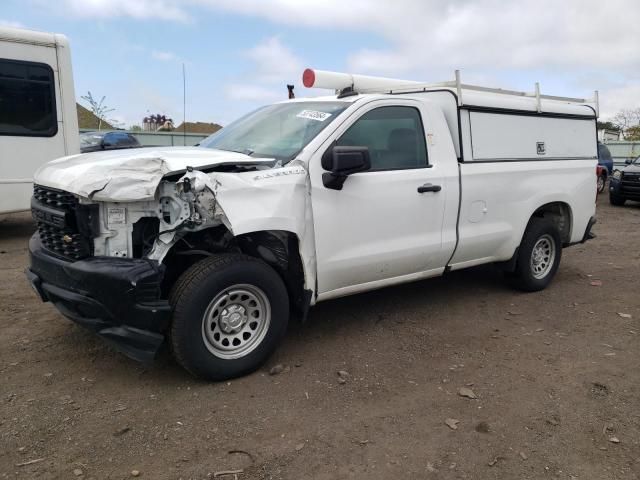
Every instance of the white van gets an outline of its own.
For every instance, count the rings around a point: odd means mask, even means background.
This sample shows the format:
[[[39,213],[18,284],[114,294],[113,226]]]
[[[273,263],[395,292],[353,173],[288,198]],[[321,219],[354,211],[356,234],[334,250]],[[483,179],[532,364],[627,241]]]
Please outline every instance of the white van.
[[[69,42],[64,35],[20,29],[0,27],[0,214],[29,209],[33,185],[33,173],[47,161],[63,156],[79,153],[79,136]]]

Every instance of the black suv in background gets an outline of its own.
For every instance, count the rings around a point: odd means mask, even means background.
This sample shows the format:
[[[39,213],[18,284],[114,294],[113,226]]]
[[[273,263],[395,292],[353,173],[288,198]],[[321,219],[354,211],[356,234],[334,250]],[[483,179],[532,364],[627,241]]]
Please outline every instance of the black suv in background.
[[[640,156],[634,160],[627,160],[624,168],[615,170],[611,177],[609,187],[610,203],[614,205],[620,206],[624,204],[626,200],[640,201]]]
[[[119,149],[140,147],[141,145],[137,139],[131,134],[124,132],[87,132],[80,135],[80,149],[81,153],[85,153],[97,151]]]

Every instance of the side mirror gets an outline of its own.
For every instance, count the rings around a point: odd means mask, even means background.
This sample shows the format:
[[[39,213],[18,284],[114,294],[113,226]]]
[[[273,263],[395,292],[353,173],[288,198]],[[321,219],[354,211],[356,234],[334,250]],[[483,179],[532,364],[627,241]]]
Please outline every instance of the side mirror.
[[[333,146],[326,151],[323,156],[321,162],[322,168],[329,171],[322,174],[324,187],[332,189],[341,190],[348,175],[359,172],[369,170],[371,166],[368,147],[360,146]]]
[[[625,162],[626,165],[629,165],[634,162],[633,161],[632,159],[626,159]]]

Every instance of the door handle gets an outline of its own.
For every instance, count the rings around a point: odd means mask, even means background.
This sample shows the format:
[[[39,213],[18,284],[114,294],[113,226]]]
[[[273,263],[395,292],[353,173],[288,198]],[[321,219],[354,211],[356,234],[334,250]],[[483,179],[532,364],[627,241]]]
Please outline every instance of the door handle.
[[[437,192],[441,191],[442,187],[439,185],[435,185],[428,183],[417,188],[418,193],[433,192]]]

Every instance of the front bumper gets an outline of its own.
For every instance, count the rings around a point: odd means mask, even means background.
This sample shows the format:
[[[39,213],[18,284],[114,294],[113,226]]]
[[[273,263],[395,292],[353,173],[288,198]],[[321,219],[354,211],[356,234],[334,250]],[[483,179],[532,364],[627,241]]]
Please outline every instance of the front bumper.
[[[50,301],[63,315],[97,333],[124,354],[138,361],[148,362],[154,358],[164,340],[164,334],[169,326],[171,310],[168,300],[162,300],[160,286],[164,273],[164,266],[153,261],[142,259],[130,259],[110,257],[93,257],[73,262],[53,256],[44,249],[36,232],[29,242],[29,248],[31,264],[26,273],[28,280],[43,301]]]
[[[630,181],[623,176],[621,179],[617,179],[612,176],[609,183],[609,191],[611,195],[622,198],[635,201],[640,201],[640,183],[637,181]]]

